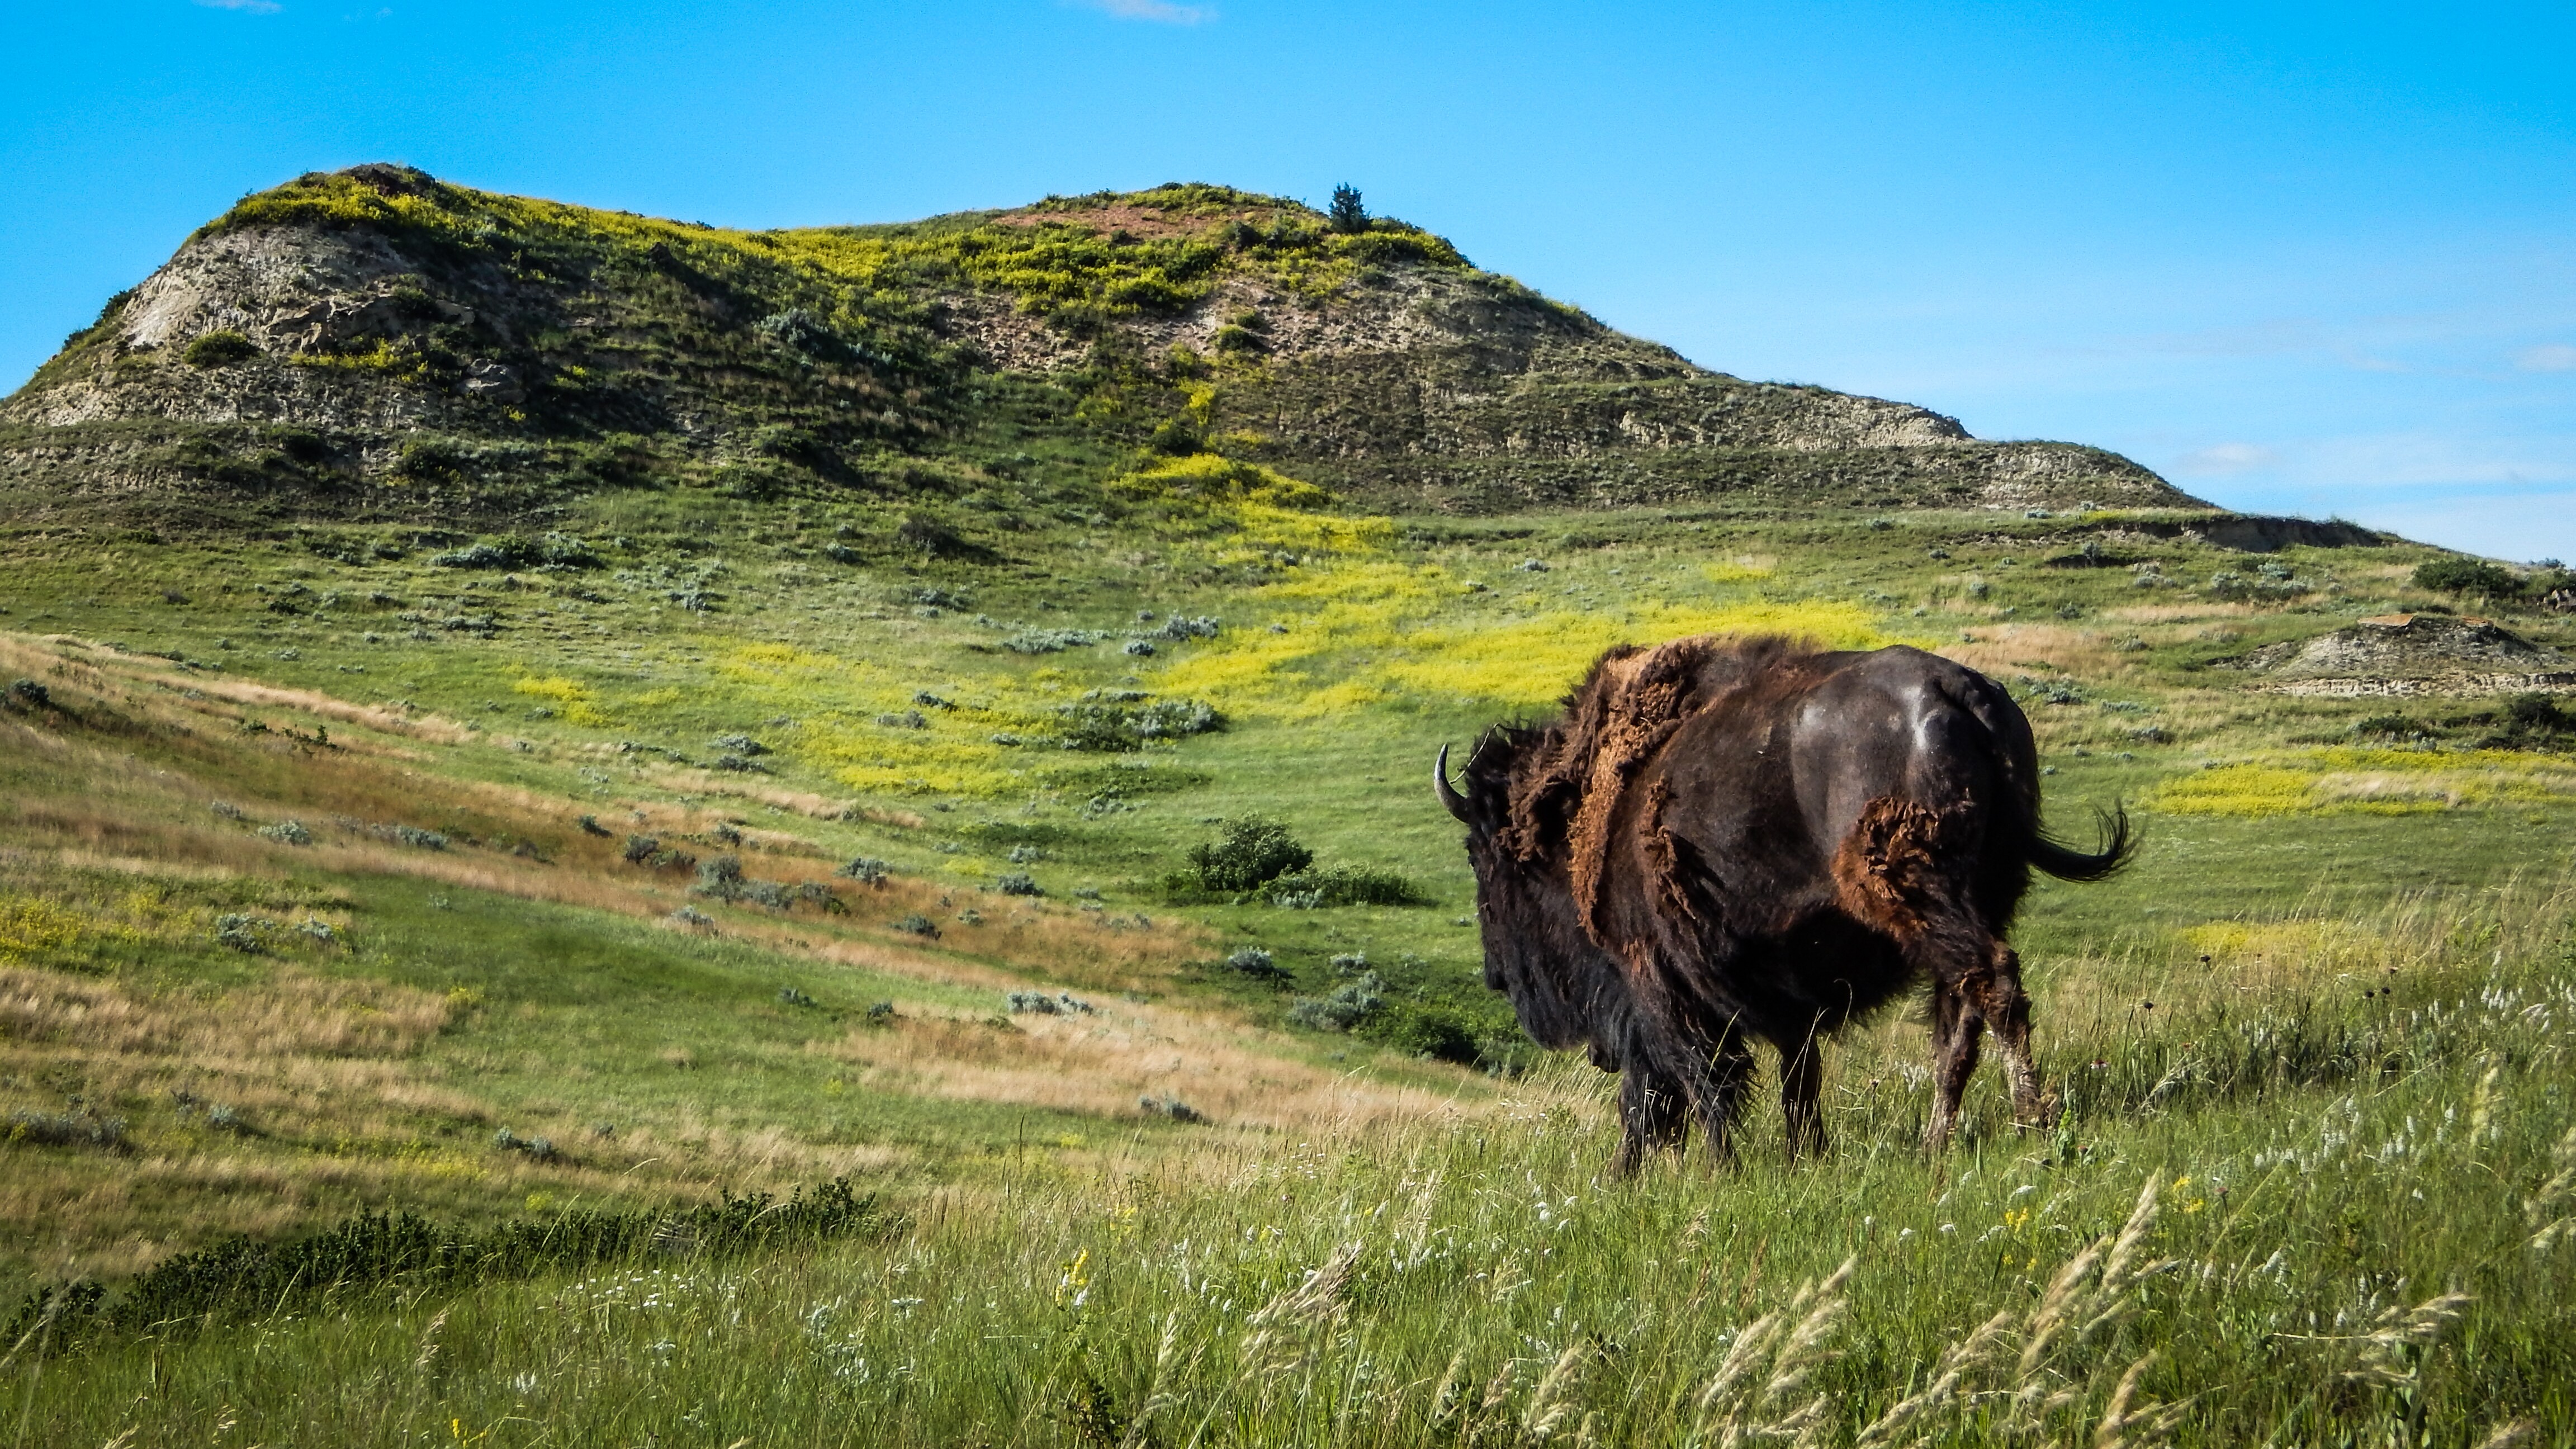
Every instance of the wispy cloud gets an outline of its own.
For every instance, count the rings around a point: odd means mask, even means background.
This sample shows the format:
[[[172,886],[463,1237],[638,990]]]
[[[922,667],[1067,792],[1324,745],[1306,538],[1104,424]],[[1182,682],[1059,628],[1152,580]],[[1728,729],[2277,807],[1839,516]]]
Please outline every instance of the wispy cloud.
[[[1119,18],[1174,25],[1191,26],[1214,20],[1217,12],[1212,6],[1180,4],[1165,0],[1086,0],[1088,6]]]
[[[2549,344],[2530,347],[2517,354],[2516,364],[2521,370],[2535,372],[2576,372],[2576,346],[2561,344]]]
[[[255,14],[277,14],[283,7],[275,0],[193,0],[196,4],[208,8],[215,8]]]
[[[2177,471],[2196,476],[2225,476],[2269,467],[2279,461],[2279,456],[2271,449],[2250,443],[2232,442],[2204,448],[2186,455],[2177,462]]]

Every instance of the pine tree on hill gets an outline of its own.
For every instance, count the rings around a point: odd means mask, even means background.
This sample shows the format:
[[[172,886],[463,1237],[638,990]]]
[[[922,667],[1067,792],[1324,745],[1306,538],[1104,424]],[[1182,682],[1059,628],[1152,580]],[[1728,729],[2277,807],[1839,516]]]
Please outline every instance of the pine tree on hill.
[[[1362,202],[1361,192],[1348,184],[1340,184],[1335,187],[1329,210],[1330,225],[1334,231],[1346,234],[1357,234],[1369,229],[1369,219]]]

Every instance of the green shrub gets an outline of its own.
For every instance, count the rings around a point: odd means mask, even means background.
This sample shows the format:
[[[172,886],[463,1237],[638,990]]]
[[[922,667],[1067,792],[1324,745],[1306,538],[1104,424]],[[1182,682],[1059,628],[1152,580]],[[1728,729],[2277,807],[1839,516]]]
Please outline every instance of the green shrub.
[[[1290,973],[1277,965],[1271,952],[1261,947],[1244,947],[1230,954],[1221,963],[1224,969],[1267,984],[1280,984],[1292,979]]]
[[[1471,1066],[1479,1063],[1483,1056],[1475,1031],[1461,1016],[1440,1008],[1416,1004],[1390,1007],[1358,1025],[1357,1034],[1409,1055]]]
[[[2501,566],[2470,558],[2452,557],[2428,561],[2417,566],[2412,575],[2414,585],[2422,589],[2465,595],[2481,595],[2493,597],[2510,597],[2521,592],[2521,580]]]
[[[112,1151],[124,1151],[127,1145],[126,1136],[127,1123],[124,1119],[100,1116],[93,1108],[78,1112],[58,1114],[28,1111],[13,1111],[0,1126],[0,1142],[25,1143],[48,1146],[96,1147]]]
[[[1211,893],[1229,894],[1253,891],[1290,872],[1302,870],[1312,864],[1314,852],[1295,841],[1283,823],[1258,817],[1245,817],[1223,823],[1221,839],[1193,847],[1189,853],[1189,873],[1194,875],[1197,888]]]
[[[1301,998],[1291,1003],[1287,1016],[1292,1023],[1314,1030],[1350,1031],[1380,1010],[1384,1003],[1384,982],[1374,972],[1364,971],[1324,998]]]
[[[1138,705],[1118,703],[1086,703],[1061,707],[1062,742],[1066,749],[1102,752],[1133,752],[1149,741],[1178,738],[1222,730],[1225,718],[1209,704],[1192,700],[1167,700]]]
[[[258,346],[238,331],[218,330],[202,334],[190,342],[182,354],[183,361],[193,366],[210,369],[228,366],[261,355]]]
[[[1076,629],[1030,629],[1001,640],[1001,647],[1011,652],[1029,655],[1052,653],[1096,643],[1102,636],[1095,631]]]
[[[1362,905],[1402,906],[1420,903],[1425,899],[1411,881],[1397,873],[1373,868],[1336,866],[1315,870],[1291,871],[1274,879],[1260,891],[1264,899],[1275,905],[1306,909]]]
[[[534,568],[578,569],[599,567],[602,561],[582,539],[557,532],[550,532],[534,540],[517,535],[504,535],[493,541],[433,554],[427,562],[438,567],[479,570],[484,569]]]
[[[420,481],[447,481],[460,477],[473,458],[465,447],[450,440],[416,437],[405,442],[398,451],[389,471],[399,476]]]

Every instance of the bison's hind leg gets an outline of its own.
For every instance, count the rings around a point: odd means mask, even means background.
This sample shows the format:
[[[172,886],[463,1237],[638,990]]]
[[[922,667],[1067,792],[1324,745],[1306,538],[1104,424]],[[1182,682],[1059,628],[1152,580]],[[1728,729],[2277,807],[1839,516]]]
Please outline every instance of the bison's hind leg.
[[[1989,938],[1989,968],[1973,982],[1980,999],[1980,1012],[1996,1037],[2005,1060],[2017,1123],[2026,1127],[2043,1125],[2045,1110],[2031,1045],[2030,1002],[2021,982],[2019,956],[2001,940]]]
[[[1893,940],[1911,967],[1931,978],[1935,1098],[1926,1131],[1927,1147],[1942,1150],[1956,1126],[1964,1090],[1978,1062],[1981,1031],[1991,1024],[2006,1058],[2017,1120],[2033,1124],[2043,1110],[2030,1043],[2029,1004],[2020,979],[2018,958],[1974,909],[1966,876],[1969,841],[1946,838],[1954,821],[1924,806],[1892,796],[1871,801],[1837,852],[1833,866],[1841,909]]]
[[[1805,1154],[1820,1158],[1827,1152],[1827,1138],[1820,1110],[1823,1042],[1821,1024],[1808,1032],[1803,1040],[1781,1045],[1781,1083],[1788,1156],[1793,1163]]]

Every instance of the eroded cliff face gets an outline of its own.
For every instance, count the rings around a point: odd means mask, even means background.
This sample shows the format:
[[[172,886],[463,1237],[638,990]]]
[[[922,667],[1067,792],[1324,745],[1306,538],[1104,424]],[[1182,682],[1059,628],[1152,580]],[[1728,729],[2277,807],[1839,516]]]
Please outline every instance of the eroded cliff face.
[[[734,472],[746,488],[846,487],[951,457],[993,428],[993,379],[1041,399],[1013,428],[1078,432],[1102,447],[1205,448],[1269,464],[1377,509],[1451,511],[1710,500],[1843,506],[2198,506],[2145,469],[2115,455],[2062,443],[1982,443],[1948,417],[1901,403],[1716,374],[1461,260],[1441,242],[1406,230],[1363,246],[1316,232],[1289,202],[1190,187],[896,228],[737,234],[468,192],[395,167],[364,167],[280,189],[293,206],[246,208],[201,232],[0,407],[0,488],[60,498],[228,488],[302,499],[295,507],[529,506],[552,488],[590,486],[603,445],[645,480]]]

